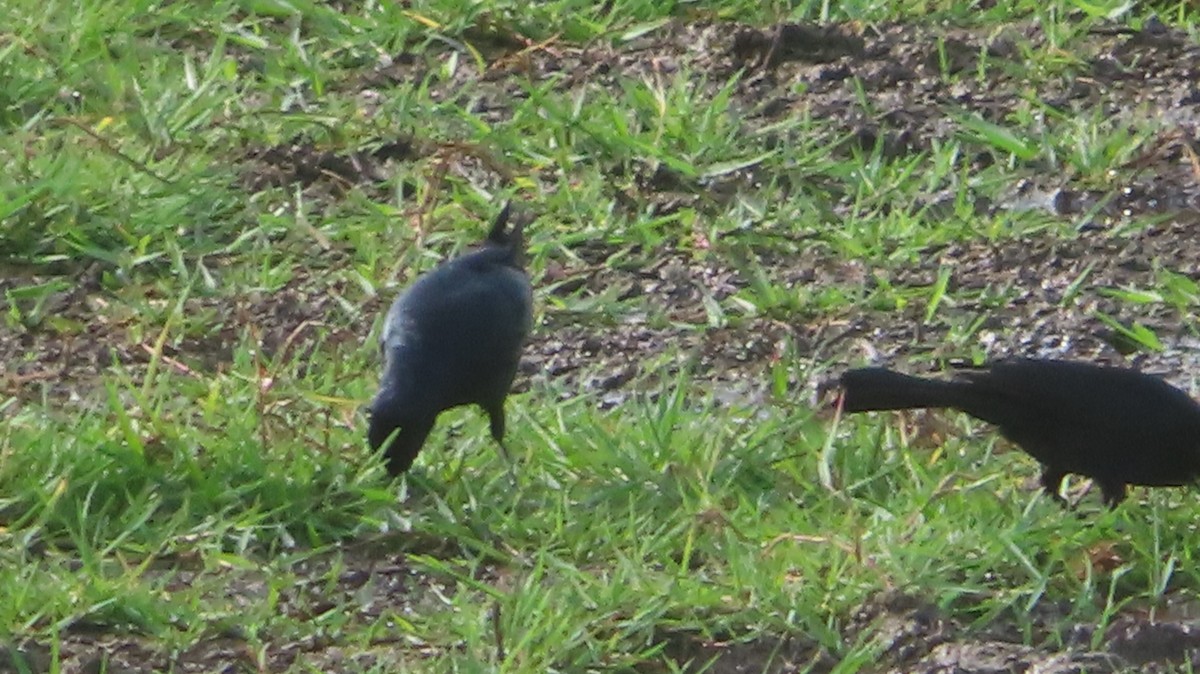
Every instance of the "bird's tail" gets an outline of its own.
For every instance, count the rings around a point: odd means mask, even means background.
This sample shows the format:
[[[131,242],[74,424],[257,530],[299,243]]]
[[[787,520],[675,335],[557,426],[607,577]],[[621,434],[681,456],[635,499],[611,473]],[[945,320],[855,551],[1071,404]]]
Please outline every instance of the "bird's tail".
[[[511,254],[515,263],[519,265],[523,262],[524,247],[523,224],[519,219],[515,222],[511,231],[506,231],[511,212],[511,202],[505,202],[501,211],[497,216],[487,237],[487,245],[507,249]]]
[[[899,373],[880,367],[871,367],[848,370],[839,378],[842,391],[842,408],[844,412],[854,412],[953,407],[961,396],[961,382],[926,379]]]

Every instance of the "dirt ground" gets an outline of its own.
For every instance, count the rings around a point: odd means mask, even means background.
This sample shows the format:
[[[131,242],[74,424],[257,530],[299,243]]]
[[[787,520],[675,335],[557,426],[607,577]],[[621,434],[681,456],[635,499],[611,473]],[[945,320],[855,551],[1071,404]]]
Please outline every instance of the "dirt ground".
[[[900,313],[861,310],[841,316],[754,318],[733,327],[684,332],[656,327],[637,315],[614,326],[547,312],[521,369],[528,379],[551,379],[581,393],[617,389],[632,380],[645,381],[639,365],[666,351],[692,354],[703,375],[753,389],[764,368],[779,358],[785,343],[809,362],[834,365],[866,356],[884,362],[926,352],[950,327],[986,315],[979,341],[991,356],[1064,354],[1119,361],[1123,345],[1095,315],[1098,311],[1152,328],[1168,347],[1164,353],[1132,360],[1170,377],[1191,366],[1199,344],[1181,313],[1168,307],[1136,307],[1089,293],[1066,307],[1059,302],[1082,276],[1085,289],[1152,286],[1158,268],[1196,278],[1200,264],[1200,165],[1195,130],[1200,120],[1200,98],[1194,58],[1200,51],[1182,32],[1157,24],[1141,32],[1098,30],[1086,54],[1092,72],[1049,82],[1036,92],[1041,101],[1063,110],[1112,110],[1114,115],[1166,120],[1164,132],[1131,164],[1134,178],[1104,191],[1061,174],[1015,184],[1008,199],[974,204],[981,217],[1005,209],[1040,209],[1080,223],[1078,238],[977,241],[929,249],[918,264],[882,269],[840,257],[819,241],[798,243],[796,255],[758,248],[759,261],[782,285],[928,287],[942,266],[953,266],[952,289],[1004,289],[1016,295],[1002,307],[964,301],[941,309],[935,321],[926,324],[922,305]],[[1038,25],[1018,25],[981,35],[965,29],[893,25],[874,28],[785,26],[761,31],[732,24],[679,22],[616,50],[601,46],[518,51],[507,40],[492,46],[489,57],[502,64],[483,85],[495,90],[486,114],[500,121],[523,86],[517,80],[569,72],[559,87],[605,86],[618,90],[617,77],[668,75],[684,69],[706,75],[714,89],[738,68],[749,67],[733,99],[749,132],[802,112],[828,122],[866,149],[878,142],[894,157],[916,152],[957,132],[944,113],[949,106],[995,120],[1026,96],[1026,80],[990,69],[986,82],[967,77],[949,86],[940,73],[947,58],[951,72],[972,68],[982,49],[995,62],[1018,59],[1017,44],[1032,51],[1046,46]],[[281,293],[228,300],[194,299],[192,310],[232,317],[218,333],[170,347],[171,355],[209,370],[227,362],[246,325],[257,328],[268,357],[285,343],[300,344],[316,336],[292,334],[321,322],[321,336],[338,344],[365,342],[366,326],[330,321],[338,297],[365,304],[364,316],[373,317],[391,297],[363,298],[360,290],[322,281],[318,275],[299,275]],[[502,183],[509,171],[493,157],[405,137],[379,139],[361,151],[322,150],[303,137],[277,147],[248,149],[243,159],[243,184],[248,191],[298,182],[314,199],[337,199],[353,184],[372,193],[395,163],[446,158],[452,171],[492,173],[491,181]],[[750,283],[731,261],[674,250],[653,251],[656,264],[635,269],[608,263],[614,251],[596,243],[571,251],[587,265],[551,260],[536,285],[555,295],[620,287],[622,298],[641,297],[657,312],[684,323],[702,323],[706,298],[722,300]],[[132,364],[150,359],[144,344],[130,344],[123,329],[132,317],[111,314],[93,268],[82,272],[83,281],[53,296],[46,306],[70,321],[71,329],[0,333],[0,349],[26,356],[0,373],[0,383],[12,388],[36,381],[72,382],[117,361]],[[660,215],[688,205],[705,213],[721,209],[730,190],[747,189],[765,179],[752,167],[722,178],[720,184],[697,184],[662,171],[637,180],[635,192],[612,187],[617,204],[652,205]],[[397,55],[392,62],[340,83],[367,101],[380,97],[379,86],[422,79],[425,62]],[[1116,238],[1111,234],[1132,215],[1160,214],[1158,224]],[[0,289],[53,280],[12,269],[0,276]],[[936,209],[950,195],[930,193],[920,207]],[[347,254],[334,248],[321,254],[327,266]],[[850,83],[856,77],[869,97],[864,107]],[[981,167],[997,160],[984,150],[972,160]],[[834,216],[850,205],[846,197],[834,203]],[[791,93],[799,81],[809,86],[803,95]]]
[[[1200,608],[1193,599],[1170,600],[1153,620],[1140,608],[1129,609],[1102,628],[1065,621],[1071,607],[1041,604],[1022,621],[1001,617],[982,631],[956,622],[935,605],[904,593],[892,592],[875,597],[850,616],[843,638],[848,645],[866,641],[877,648],[876,664],[857,671],[885,674],[1095,674],[1107,672],[1181,672],[1200,664]],[[318,671],[365,670],[399,671],[433,653],[432,648],[393,637],[378,638],[366,648],[347,649],[331,639],[311,637],[260,644],[234,626],[178,652],[164,653],[159,643],[134,635],[112,632],[110,627],[77,625],[66,631],[60,649],[64,672],[143,674],[154,672],[279,672],[301,663]],[[383,559],[376,549],[343,549],[335,584],[325,581],[333,557],[314,560],[296,571],[311,574],[313,582],[299,584],[277,600],[282,613],[309,621],[332,609],[345,613],[345,605],[359,607],[351,620],[376,621],[384,610],[419,613],[425,603],[436,607],[453,588],[437,586],[404,564],[402,558]],[[804,634],[715,639],[688,633],[665,632],[657,636],[665,655],[684,671],[717,674],[749,674],[826,673],[835,671],[838,661]],[[36,672],[50,671],[51,647],[28,642],[0,648],[0,672],[18,672],[13,654]],[[224,591],[229,601],[248,602],[266,600],[267,584],[262,578],[232,573]],[[1047,644],[1039,648],[1026,645],[1019,623],[1032,622],[1033,642]],[[638,673],[661,674],[671,670],[658,665],[639,667]],[[502,584],[499,577],[479,579]]]
[[[1016,296],[1002,305],[956,301],[927,324],[922,306],[898,313],[857,309],[842,316],[755,318],[732,327],[685,331],[659,327],[641,318],[603,325],[546,312],[522,365],[520,386],[547,379],[568,390],[614,396],[653,380],[644,365],[668,350],[689,354],[699,373],[750,396],[767,396],[765,372],[790,349],[822,368],[799,368],[790,385],[798,392],[811,390],[824,369],[864,358],[902,362],[915,355],[927,357],[951,327],[987,314],[978,339],[990,355],[1064,355],[1119,362],[1123,345],[1095,315],[1100,312],[1153,328],[1168,348],[1161,354],[1131,356],[1134,363],[1177,380],[1200,359],[1190,318],[1171,308],[1125,304],[1090,292],[1063,306],[1062,299],[1081,276],[1086,288],[1151,287],[1158,268],[1200,279],[1200,143],[1200,48],[1181,31],[1153,23],[1143,31],[1097,30],[1081,57],[1091,68],[1085,75],[1051,80],[1033,93],[1046,104],[1067,112],[1082,109],[1167,120],[1165,130],[1132,165],[1134,178],[1117,187],[1102,190],[1068,175],[1050,175],[1013,186],[1009,199],[974,204],[981,217],[1002,209],[1037,208],[1080,223],[1078,237],[966,242],[930,249],[913,265],[882,269],[843,259],[818,242],[790,256],[762,250],[760,262],[783,284],[929,286],[944,265],[953,265],[956,289],[1010,288]],[[838,126],[850,142],[902,157],[956,133],[943,112],[949,105],[996,120],[1028,94],[1029,81],[991,69],[987,81],[967,78],[948,86],[940,72],[972,69],[982,50],[993,60],[1019,62],[1021,49],[1043,49],[1047,42],[1038,25],[1014,25],[996,32],[908,25],[750,28],[730,23],[675,23],[615,50],[599,42],[586,49],[558,46],[527,52],[507,41],[477,37],[490,61],[505,58],[486,84],[494,90],[487,113],[502,120],[521,79],[568,72],[560,87],[618,86],[617,79],[688,71],[720,84],[738,68],[749,68],[734,94],[749,131],[803,111]],[[1200,667],[1194,611],[1157,617],[1131,610],[1103,628],[1078,624],[1064,632],[1049,608],[1036,649],[999,624],[982,637],[913,597],[881,596],[852,617],[847,644],[866,634],[880,645],[878,664],[861,671],[950,673],[1160,671],[1186,662]],[[67,399],[115,359],[133,367],[149,361],[148,345],[132,342],[127,330],[134,317],[112,313],[93,269],[49,301],[74,326],[66,332],[37,326],[19,333],[0,332],[0,352],[25,355],[0,366],[0,387],[37,396],[45,387]],[[285,348],[360,348],[371,325],[332,322],[337,296],[370,304],[362,315],[373,319],[391,298],[364,299],[357,288],[332,286],[315,277],[300,276],[280,294],[239,298],[233,308],[195,298],[192,309],[232,316],[218,333],[171,346],[166,355],[201,371],[224,367],[247,326],[256,328],[268,357]],[[107,672],[282,671],[304,653],[308,662],[333,670],[346,657],[363,667],[420,652],[410,644],[379,643],[377,653],[347,655],[319,643],[278,644],[254,653],[244,635],[230,633],[172,655],[124,635],[91,633],[80,627],[65,635],[66,671]],[[642,297],[661,314],[702,326],[706,297],[722,300],[751,282],[725,259],[670,250],[654,251],[657,265],[635,269],[606,265],[614,251],[590,244],[574,252],[584,264],[553,260],[534,285],[561,294],[619,288],[623,297]],[[247,192],[296,183],[314,197],[337,200],[350,184],[375,190],[395,162],[426,161],[444,150],[420,138],[381,138],[368,149],[342,152],[318,149],[307,139],[247,152],[242,167]],[[828,671],[837,663],[801,635],[765,641],[709,641],[687,634],[663,634],[666,654],[692,672],[715,657],[711,673]],[[709,213],[721,208],[727,194],[765,180],[747,168],[710,185],[659,172],[610,195],[622,207],[670,212],[686,205]],[[338,587],[348,593],[371,589],[365,607],[413,602],[422,579],[368,556],[350,560]],[[398,53],[390,62],[341,83],[367,102],[393,83],[421,80],[425,62]],[[505,173],[487,157],[465,153],[451,171]],[[1112,234],[1132,215],[1161,214],[1159,223],[1119,237]],[[49,279],[10,269],[0,280],[0,290]],[[288,610],[319,611],[319,600],[299,590]],[[48,648],[26,643],[19,648],[34,664],[47,662]],[[998,159],[983,151],[972,160],[983,166]],[[869,106],[861,105],[852,81],[860,82]],[[925,205],[935,207],[948,195],[929,194]],[[0,650],[0,671],[16,671],[8,660]],[[850,202],[835,200],[835,215]]]

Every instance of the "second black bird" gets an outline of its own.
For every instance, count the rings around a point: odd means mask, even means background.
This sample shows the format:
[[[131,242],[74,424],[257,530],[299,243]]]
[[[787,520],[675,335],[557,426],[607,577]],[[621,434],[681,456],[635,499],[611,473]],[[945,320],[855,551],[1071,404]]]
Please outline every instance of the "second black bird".
[[[953,380],[922,379],[878,367],[848,370],[841,378],[843,412],[924,408],[953,408],[999,427],[1001,434],[1039,461],[1043,468],[1041,484],[1057,500],[1063,478],[1070,473],[1091,477],[1101,488],[1106,503],[1113,507],[1125,498],[1127,485],[1178,486],[1193,482],[1200,474],[1200,405],[1182,391],[1157,378],[1134,370],[1067,361],[1019,359],[994,362],[982,370],[963,372]]]
[[[389,473],[394,476],[409,470],[441,411],[470,403],[480,406],[489,416],[491,434],[504,452],[505,415],[504,404],[518,367],[522,349],[532,324],[532,287],[523,266],[523,232],[520,224],[506,232],[510,206],[504,205],[481,249],[446,262],[418,279],[394,301],[386,317],[380,341],[384,367],[379,389],[371,404],[368,437],[373,450],[383,449]]]

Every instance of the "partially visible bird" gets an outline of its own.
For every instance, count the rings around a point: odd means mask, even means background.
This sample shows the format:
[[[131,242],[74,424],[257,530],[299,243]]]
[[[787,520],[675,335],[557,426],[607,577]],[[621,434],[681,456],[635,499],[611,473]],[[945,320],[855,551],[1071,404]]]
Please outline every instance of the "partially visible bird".
[[[1059,360],[1012,359],[992,363],[979,370],[963,372],[953,380],[924,379],[876,367],[848,370],[840,379],[843,412],[854,412],[924,408],[953,408],[999,427],[1000,433],[1042,464],[1041,486],[1059,501],[1062,479],[1070,472],[1092,478],[1100,487],[1106,504],[1114,507],[1126,497],[1126,485],[1180,486],[1194,482],[1200,474],[1200,405],[1184,392],[1157,378],[1135,370]]]
[[[441,411],[466,404],[478,404],[489,417],[491,434],[507,459],[504,403],[516,373],[524,344],[532,325],[532,287],[524,268],[523,226],[518,224],[506,232],[511,207],[507,202],[497,217],[481,249],[443,263],[416,281],[394,301],[387,315],[380,340],[384,366],[379,389],[371,404],[368,437],[372,449],[383,450],[388,471],[393,477],[410,469]]]

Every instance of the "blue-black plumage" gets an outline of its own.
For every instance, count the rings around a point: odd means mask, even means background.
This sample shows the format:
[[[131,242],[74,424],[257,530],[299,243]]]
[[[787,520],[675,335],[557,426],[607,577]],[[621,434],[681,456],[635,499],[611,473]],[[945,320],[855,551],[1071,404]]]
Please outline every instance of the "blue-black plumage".
[[[371,404],[368,437],[373,450],[383,450],[389,473],[394,476],[409,470],[441,411],[462,405],[476,404],[489,415],[491,433],[504,453],[505,401],[518,367],[521,354],[532,324],[532,287],[524,266],[523,227],[519,224],[507,231],[510,205],[505,203],[481,249],[447,261],[417,280],[394,301],[387,315],[380,340],[384,366],[379,389]]]
[[[1090,477],[1100,485],[1106,502],[1113,507],[1126,497],[1127,485],[1179,486],[1196,482],[1200,475],[1200,404],[1167,382],[1132,369],[1060,360],[1012,359],[993,362],[980,369],[963,371],[956,379],[938,380],[916,377],[878,367],[851,369],[841,376],[843,412],[855,412],[928,408],[954,408],[999,427],[1000,432],[1043,465],[1042,484],[1047,492],[1058,499],[1062,480],[1069,472]]]

